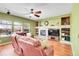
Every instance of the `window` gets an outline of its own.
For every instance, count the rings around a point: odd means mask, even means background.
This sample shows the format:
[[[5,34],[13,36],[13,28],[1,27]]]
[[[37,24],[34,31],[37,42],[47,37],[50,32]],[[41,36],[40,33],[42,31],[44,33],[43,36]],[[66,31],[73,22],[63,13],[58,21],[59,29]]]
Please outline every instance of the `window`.
[[[12,26],[12,21],[2,20],[0,20],[0,37],[4,37],[8,36],[12,34],[12,27],[13,25],[13,30],[14,32],[18,31],[22,31],[26,32],[26,33],[30,31],[30,24],[26,23],[23,24],[18,22],[14,22]]]
[[[30,31],[30,24],[26,23],[24,23],[23,26],[23,31],[27,33],[31,32]]]
[[[4,20],[0,20],[0,36],[6,36],[11,34],[12,32],[12,22],[10,21]]]
[[[18,31],[22,31],[22,24],[18,22],[14,22],[14,32]]]

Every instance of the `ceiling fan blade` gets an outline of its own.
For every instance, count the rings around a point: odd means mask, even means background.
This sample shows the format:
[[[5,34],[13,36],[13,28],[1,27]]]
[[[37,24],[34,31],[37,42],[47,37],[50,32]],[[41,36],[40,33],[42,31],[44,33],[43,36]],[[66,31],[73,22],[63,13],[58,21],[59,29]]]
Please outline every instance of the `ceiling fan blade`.
[[[34,16],[39,17],[40,17],[40,15],[34,14]]]
[[[41,11],[37,11],[34,13],[38,14],[41,14]]]

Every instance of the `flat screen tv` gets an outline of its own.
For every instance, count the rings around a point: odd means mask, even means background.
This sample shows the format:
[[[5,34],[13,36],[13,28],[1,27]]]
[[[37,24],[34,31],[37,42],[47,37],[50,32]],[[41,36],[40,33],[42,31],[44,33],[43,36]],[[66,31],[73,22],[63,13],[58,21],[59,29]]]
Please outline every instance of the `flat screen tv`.
[[[59,29],[49,29],[48,31],[48,35],[51,36],[59,36],[60,34],[59,33]]]
[[[46,30],[40,30],[40,35],[42,36],[46,36]]]

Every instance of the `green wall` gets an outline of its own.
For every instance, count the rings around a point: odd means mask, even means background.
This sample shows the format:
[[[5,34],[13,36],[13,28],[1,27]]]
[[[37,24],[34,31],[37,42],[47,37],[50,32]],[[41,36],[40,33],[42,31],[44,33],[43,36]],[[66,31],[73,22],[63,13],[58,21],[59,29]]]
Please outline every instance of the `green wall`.
[[[39,26],[42,25],[40,26],[45,26],[44,22],[45,24],[45,21],[47,21],[49,22],[48,26],[54,25],[55,26],[61,26],[61,18],[63,17],[67,17],[72,15],[70,14],[66,14],[64,15],[56,16],[43,19],[42,18],[39,22]],[[61,38],[60,40],[62,40]]]
[[[30,32],[33,34],[31,35],[35,35],[35,26],[36,22],[32,20],[20,17],[16,16],[10,15],[3,13],[0,12],[0,20],[9,20],[13,22],[19,22],[23,24],[24,23],[29,23],[30,25]],[[11,42],[10,38],[9,37],[5,37],[1,38],[0,36],[0,45],[9,44],[7,43]]]
[[[9,20],[13,22],[17,22],[24,23],[29,23],[30,25],[30,31],[34,36],[35,34],[35,21],[28,19],[20,17],[15,16],[2,13],[0,13],[0,20]]]
[[[39,25],[44,26],[45,26],[44,23],[46,21],[47,21],[49,22],[48,26],[54,25],[57,26],[61,26],[61,17],[65,17],[70,16],[70,14],[66,14],[64,15],[58,16],[46,18],[45,19],[41,19],[39,22]]]
[[[73,55],[78,56],[79,56],[79,4],[73,4],[72,12],[71,19],[71,39],[72,43]]]

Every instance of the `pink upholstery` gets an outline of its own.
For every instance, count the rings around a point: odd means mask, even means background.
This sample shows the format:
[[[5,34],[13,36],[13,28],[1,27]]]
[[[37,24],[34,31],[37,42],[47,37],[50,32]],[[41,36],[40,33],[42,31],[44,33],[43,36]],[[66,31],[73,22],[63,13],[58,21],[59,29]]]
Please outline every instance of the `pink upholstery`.
[[[41,44],[39,40],[37,39],[35,39],[31,37],[18,35],[14,34],[12,37],[12,44],[14,48],[14,50],[18,55],[25,56],[44,56],[49,55],[44,51],[45,50],[41,48]]]
[[[45,56],[45,54],[41,48],[40,47],[36,47],[31,43],[27,41],[21,40],[18,41],[20,47],[22,48],[23,54],[25,56]]]
[[[21,49],[18,44],[16,37],[17,36],[13,36],[11,37],[12,41],[12,45],[14,49],[14,50],[17,54],[22,55],[22,53]]]
[[[27,36],[21,36],[16,34],[11,37],[12,38],[12,44],[14,48],[14,50],[18,55],[24,55],[24,56],[41,56],[45,54],[42,53],[42,50],[39,47],[36,46],[40,46],[40,42],[35,40],[36,40],[30,37],[27,37]],[[26,43],[26,41],[29,42],[29,43]],[[18,39],[17,37],[19,37]],[[20,37],[19,36],[20,36]],[[23,40],[23,41],[22,40]],[[29,44],[30,43],[30,44]]]

